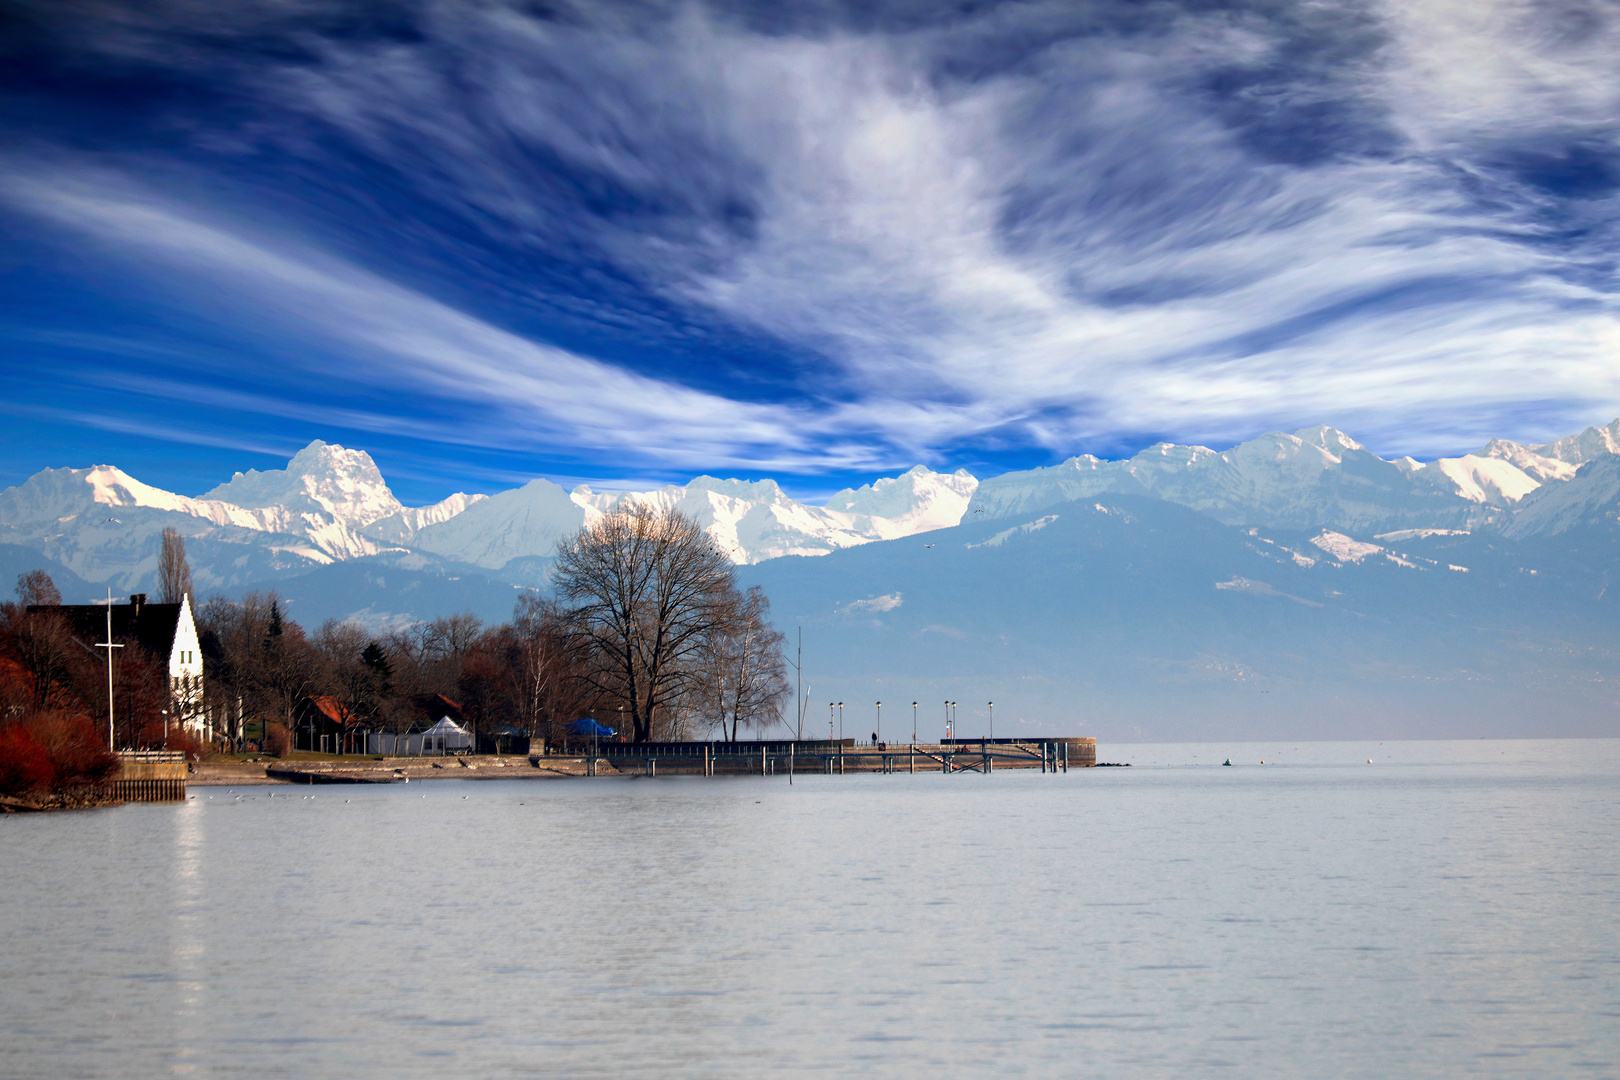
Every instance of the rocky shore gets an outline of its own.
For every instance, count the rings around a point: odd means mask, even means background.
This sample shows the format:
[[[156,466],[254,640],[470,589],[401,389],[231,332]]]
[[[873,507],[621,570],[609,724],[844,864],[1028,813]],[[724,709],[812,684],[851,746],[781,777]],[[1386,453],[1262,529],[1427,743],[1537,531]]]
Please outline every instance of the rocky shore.
[[[92,808],[122,805],[126,800],[104,788],[82,788],[46,794],[22,796],[0,796],[0,812],[4,814]]]

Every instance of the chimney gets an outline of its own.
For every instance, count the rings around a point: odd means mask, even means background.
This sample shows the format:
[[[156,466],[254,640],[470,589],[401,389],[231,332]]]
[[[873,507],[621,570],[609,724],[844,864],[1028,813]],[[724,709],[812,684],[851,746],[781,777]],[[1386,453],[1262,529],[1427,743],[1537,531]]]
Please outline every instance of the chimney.
[[[141,608],[146,602],[147,598],[147,594],[143,593],[130,594],[130,604],[136,609],[134,613],[138,616]]]

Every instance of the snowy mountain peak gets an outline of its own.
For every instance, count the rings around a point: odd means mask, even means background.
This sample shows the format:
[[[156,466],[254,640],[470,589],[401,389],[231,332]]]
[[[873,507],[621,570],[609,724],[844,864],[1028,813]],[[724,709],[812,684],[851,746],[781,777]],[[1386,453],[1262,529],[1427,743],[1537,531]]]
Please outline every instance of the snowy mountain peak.
[[[191,500],[144,484],[113,466],[100,465],[85,469],[60,468],[42,470],[23,484],[0,492],[0,527],[38,526],[59,527],[98,507],[113,509],[147,507],[164,510],[188,510]],[[105,513],[98,512],[97,519],[107,520]]]
[[[1184,445],[1161,442],[1140,451],[1131,461],[1141,465],[1166,466],[1173,468],[1186,468],[1212,457],[1216,456],[1216,452],[1206,447],[1194,445]],[[1099,460],[1086,455],[1086,459],[1093,463],[1102,464]],[[1077,462],[1083,459],[1070,459]]]
[[[774,480],[747,481],[732,479],[721,479],[705,475],[693,479],[683,488],[687,492],[706,491],[731,499],[764,502],[779,502],[788,498]],[[670,490],[683,490],[672,485]]]
[[[1511,464],[1528,476],[1539,482],[1550,480],[1567,480],[1573,476],[1577,466],[1560,459],[1542,454],[1539,448],[1533,448],[1507,440],[1493,438],[1479,451],[1471,457],[1501,460]]]
[[[395,498],[369,454],[316,440],[300,450],[283,470],[236,472],[231,480],[208,492],[203,499],[225,502],[248,509],[282,508],[298,513],[321,512],[351,528],[360,528],[405,510],[402,504]]]
[[[1328,425],[1318,425],[1297,430],[1294,435],[1305,444],[1317,447],[1337,456],[1350,451],[1361,451],[1365,448],[1343,432]]]
[[[93,502],[112,507],[150,507],[168,510],[185,510],[192,501],[181,496],[146,485],[113,466],[100,465],[82,471],[84,482],[89,486]]]
[[[1125,460],[1109,461],[1090,455],[981,482],[965,470],[944,474],[922,466],[837,493],[820,506],[792,499],[775,481],[696,477],[688,483],[639,492],[566,490],[544,479],[491,497],[457,493],[429,507],[407,508],[395,498],[369,454],[316,440],[294,455],[285,469],[243,472],[196,500],[144,484],[113,466],[46,470],[0,493],[0,542],[35,548],[91,581],[118,580],[133,587],[150,575],[161,530],[173,526],[214,554],[198,564],[199,579],[220,583],[402,549],[418,560],[432,555],[497,571],[522,584],[542,584],[558,540],[627,501],[682,511],[696,520],[737,564],[757,563],[787,555],[823,555],[843,548],[1030,513],[1100,496],[1145,496],[1206,514],[1220,522],[1357,537],[1412,531],[1500,530],[1512,538],[1615,525],[1620,509],[1620,421],[1538,447],[1494,438],[1476,453],[1428,462],[1383,459],[1328,425],[1267,434],[1219,452],[1207,447],[1160,442]]]
[[[943,521],[955,514],[950,526],[959,522],[979,481],[964,469],[948,474],[937,473],[919,464],[897,477],[880,479],[857,489],[844,489],[833,495],[825,505],[827,510],[837,513],[894,519],[907,519],[926,511]]]
[[[1517,502],[1540,486],[1541,480],[1528,474],[1520,464],[1506,459],[1473,455],[1457,458],[1442,458],[1422,468],[1446,480],[1440,487],[1449,486],[1460,497],[1472,502],[1496,506]]]
[[[1290,434],[1275,431],[1218,453],[1207,448],[1159,443],[1124,461],[1108,462],[1089,457],[1072,458],[1056,467],[1008,474],[982,483],[973,497],[969,512],[996,519],[1103,494],[1144,494],[1204,512],[1227,524],[1266,524],[1274,527],[1347,529],[1462,526],[1521,498],[1541,483],[1508,460],[1473,456],[1424,464],[1410,459],[1386,462],[1337,429],[1322,424]]]
[[[1603,428],[1589,427],[1577,435],[1571,435],[1535,449],[1538,455],[1578,466],[1606,455],[1620,454],[1620,417]]]
[[[1597,528],[1612,530],[1620,523],[1620,456],[1604,454],[1581,466],[1568,482],[1546,484],[1522,501],[1517,512],[1502,529],[1505,535],[1513,539],[1564,534],[1573,530]]]

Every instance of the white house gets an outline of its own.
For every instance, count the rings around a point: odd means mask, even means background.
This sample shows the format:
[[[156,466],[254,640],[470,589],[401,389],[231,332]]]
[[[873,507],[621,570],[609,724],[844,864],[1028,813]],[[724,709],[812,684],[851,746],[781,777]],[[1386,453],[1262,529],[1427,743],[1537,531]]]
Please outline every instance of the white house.
[[[110,610],[112,641],[139,646],[158,661],[167,660],[170,697],[168,713],[177,723],[204,737],[212,736],[203,707],[204,673],[197,630],[189,597],[176,604],[148,603],[145,593],[130,594],[128,603],[105,605],[62,605],[49,607],[67,617],[77,637],[90,648],[106,634]]]
[[[169,649],[169,678],[171,698],[171,715],[178,717],[186,728],[204,736],[209,735],[203,704],[203,668],[197,631],[189,596],[184,596],[176,614],[172,640]]]

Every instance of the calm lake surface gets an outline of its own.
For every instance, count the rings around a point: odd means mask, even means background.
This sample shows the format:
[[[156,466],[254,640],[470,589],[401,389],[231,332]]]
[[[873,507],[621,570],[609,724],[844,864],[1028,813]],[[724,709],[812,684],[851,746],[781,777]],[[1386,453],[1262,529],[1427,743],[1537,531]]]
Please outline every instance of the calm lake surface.
[[[1620,740],[1102,746],[1099,756],[1134,768],[958,775],[627,779],[447,782],[369,787],[194,789],[189,803],[0,819],[0,1076],[11,1078],[189,1076],[401,1077],[874,1075],[883,1076],[1236,1076],[1620,1076]]]

